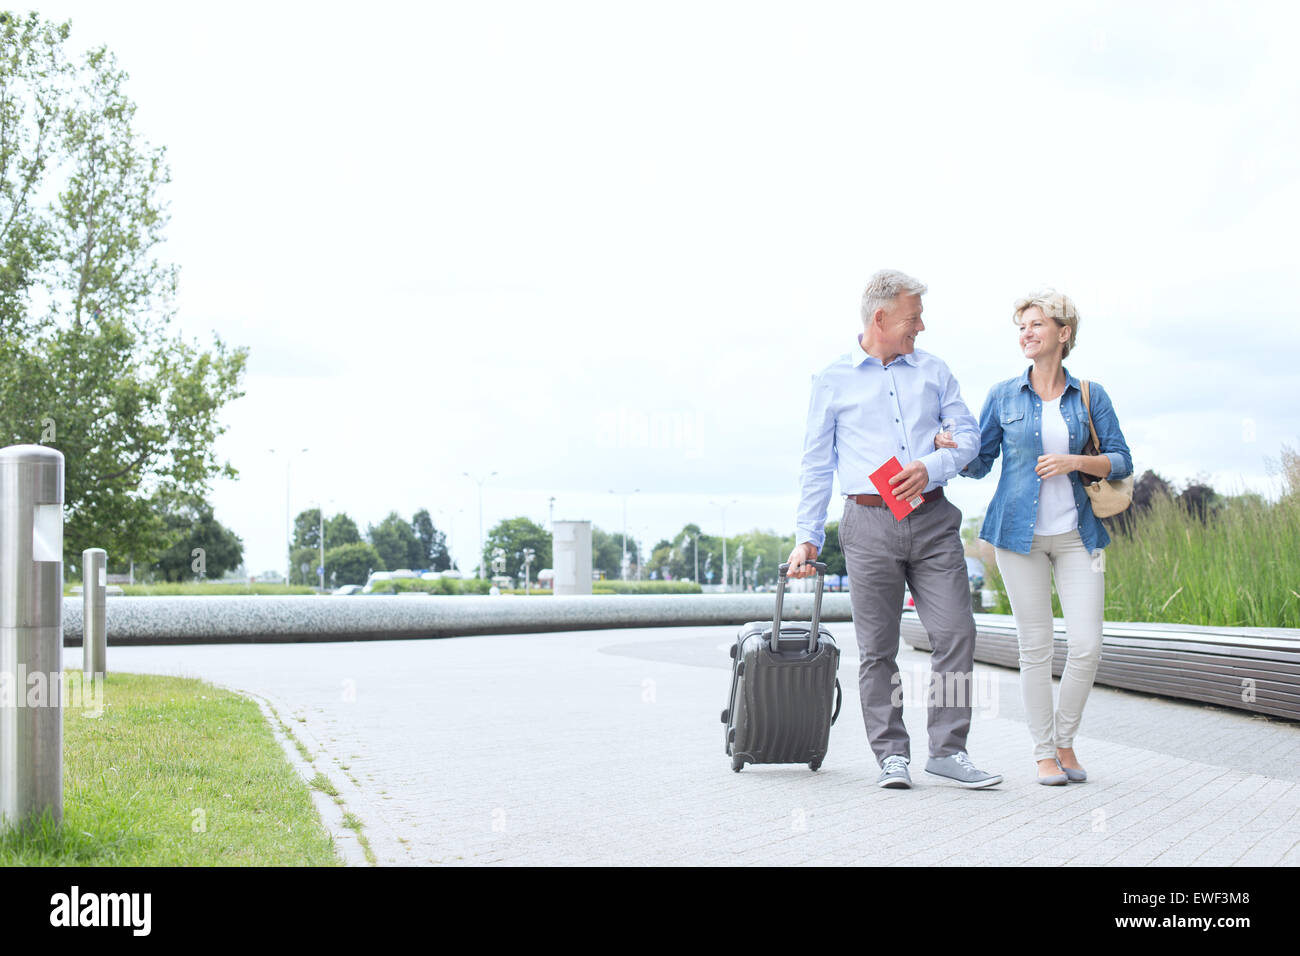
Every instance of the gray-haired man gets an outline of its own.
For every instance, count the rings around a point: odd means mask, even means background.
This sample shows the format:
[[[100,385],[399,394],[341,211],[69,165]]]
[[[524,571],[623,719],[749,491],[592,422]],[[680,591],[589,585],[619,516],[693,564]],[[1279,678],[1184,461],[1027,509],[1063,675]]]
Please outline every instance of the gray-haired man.
[[[863,298],[864,331],[853,349],[814,376],[806,426],[796,546],[789,557],[792,578],[814,574],[811,564],[824,544],[824,526],[835,470],[847,497],[838,536],[846,560],[860,659],[860,694],[868,738],[882,769],[880,787],[909,788],[910,741],[902,718],[902,686],[896,661],[904,587],[909,586],[934,649],[928,709],[929,772],[974,789],[997,785],[1002,776],[978,770],[965,751],[971,719],[970,695],[975,630],[960,532],[961,512],[943,497],[943,485],[977,454],[980,432],[947,365],[931,354],[915,350],[915,338],[923,330],[921,297],[926,285],[900,272],[885,269],[871,277]],[[889,482],[901,502],[922,496],[924,501],[902,520],[896,519],[868,477],[893,456],[905,467]],[[942,429],[950,432],[958,447],[935,449],[934,438]]]

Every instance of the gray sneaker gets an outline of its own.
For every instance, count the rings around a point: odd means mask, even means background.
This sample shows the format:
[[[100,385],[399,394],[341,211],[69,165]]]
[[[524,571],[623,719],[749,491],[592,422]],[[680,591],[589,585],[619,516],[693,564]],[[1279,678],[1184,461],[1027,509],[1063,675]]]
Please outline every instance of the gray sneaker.
[[[964,750],[944,757],[930,757],[926,766],[926,773],[950,779],[967,788],[982,788],[994,786],[1002,782],[1003,776],[982,771],[975,767],[968,754]]]
[[[882,788],[889,788],[904,789],[911,788],[911,783],[907,758],[900,755],[892,755],[885,758],[882,764],[882,771],[878,779],[878,786]]]

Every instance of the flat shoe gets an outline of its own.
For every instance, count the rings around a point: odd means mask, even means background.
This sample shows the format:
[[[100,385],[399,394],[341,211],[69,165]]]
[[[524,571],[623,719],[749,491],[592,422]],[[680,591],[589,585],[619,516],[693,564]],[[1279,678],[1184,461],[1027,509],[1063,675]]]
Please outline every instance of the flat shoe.
[[[1064,770],[1058,762],[1058,768],[1063,771],[1058,774],[1044,776],[1039,774],[1036,779],[1039,784],[1050,786],[1066,785],[1069,778]]]

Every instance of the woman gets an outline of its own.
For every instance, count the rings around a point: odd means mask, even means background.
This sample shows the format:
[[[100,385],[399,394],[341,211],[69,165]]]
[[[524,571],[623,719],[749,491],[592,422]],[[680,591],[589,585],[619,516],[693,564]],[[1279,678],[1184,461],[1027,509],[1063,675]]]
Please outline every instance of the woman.
[[[1032,363],[1023,374],[992,387],[981,412],[981,450],[961,473],[969,477],[983,478],[1001,452],[1005,461],[979,536],[993,545],[1017,626],[1024,702],[1041,784],[1056,785],[1087,779],[1072,745],[1099,662],[1104,606],[1104,549],[1111,539],[1093,512],[1083,484],[1098,478],[1120,478],[1132,473],[1131,457],[1109,398],[1101,385],[1089,383],[1091,414],[1102,453],[1081,455],[1091,436],[1079,381],[1062,364],[1076,344],[1079,318],[1074,303],[1065,295],[1047,289],[1016,302],[1013,315],[1022,352]],[[1054,577],[1066,623],[1068,652],[1055,711],[1052,696],[1053,625],[1050,578]],[[954,447],[947,434],[936,436],[936,447]]]

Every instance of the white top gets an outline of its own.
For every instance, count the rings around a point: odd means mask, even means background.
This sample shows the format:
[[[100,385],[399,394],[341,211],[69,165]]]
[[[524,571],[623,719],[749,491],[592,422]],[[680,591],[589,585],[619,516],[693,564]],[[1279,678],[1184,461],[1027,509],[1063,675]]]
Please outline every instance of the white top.
[[[1078,527],[1078,514],[1069,475],[1063,474],[1042,480],[1039,491],[1037,515],[1034,533],[1038,535],[1053,535],[1066,533]],[[1042,441],[1044,454],[1069,455],[1069,433],[1060,408],[1060,397],[1050,401],[1042,401]]]

